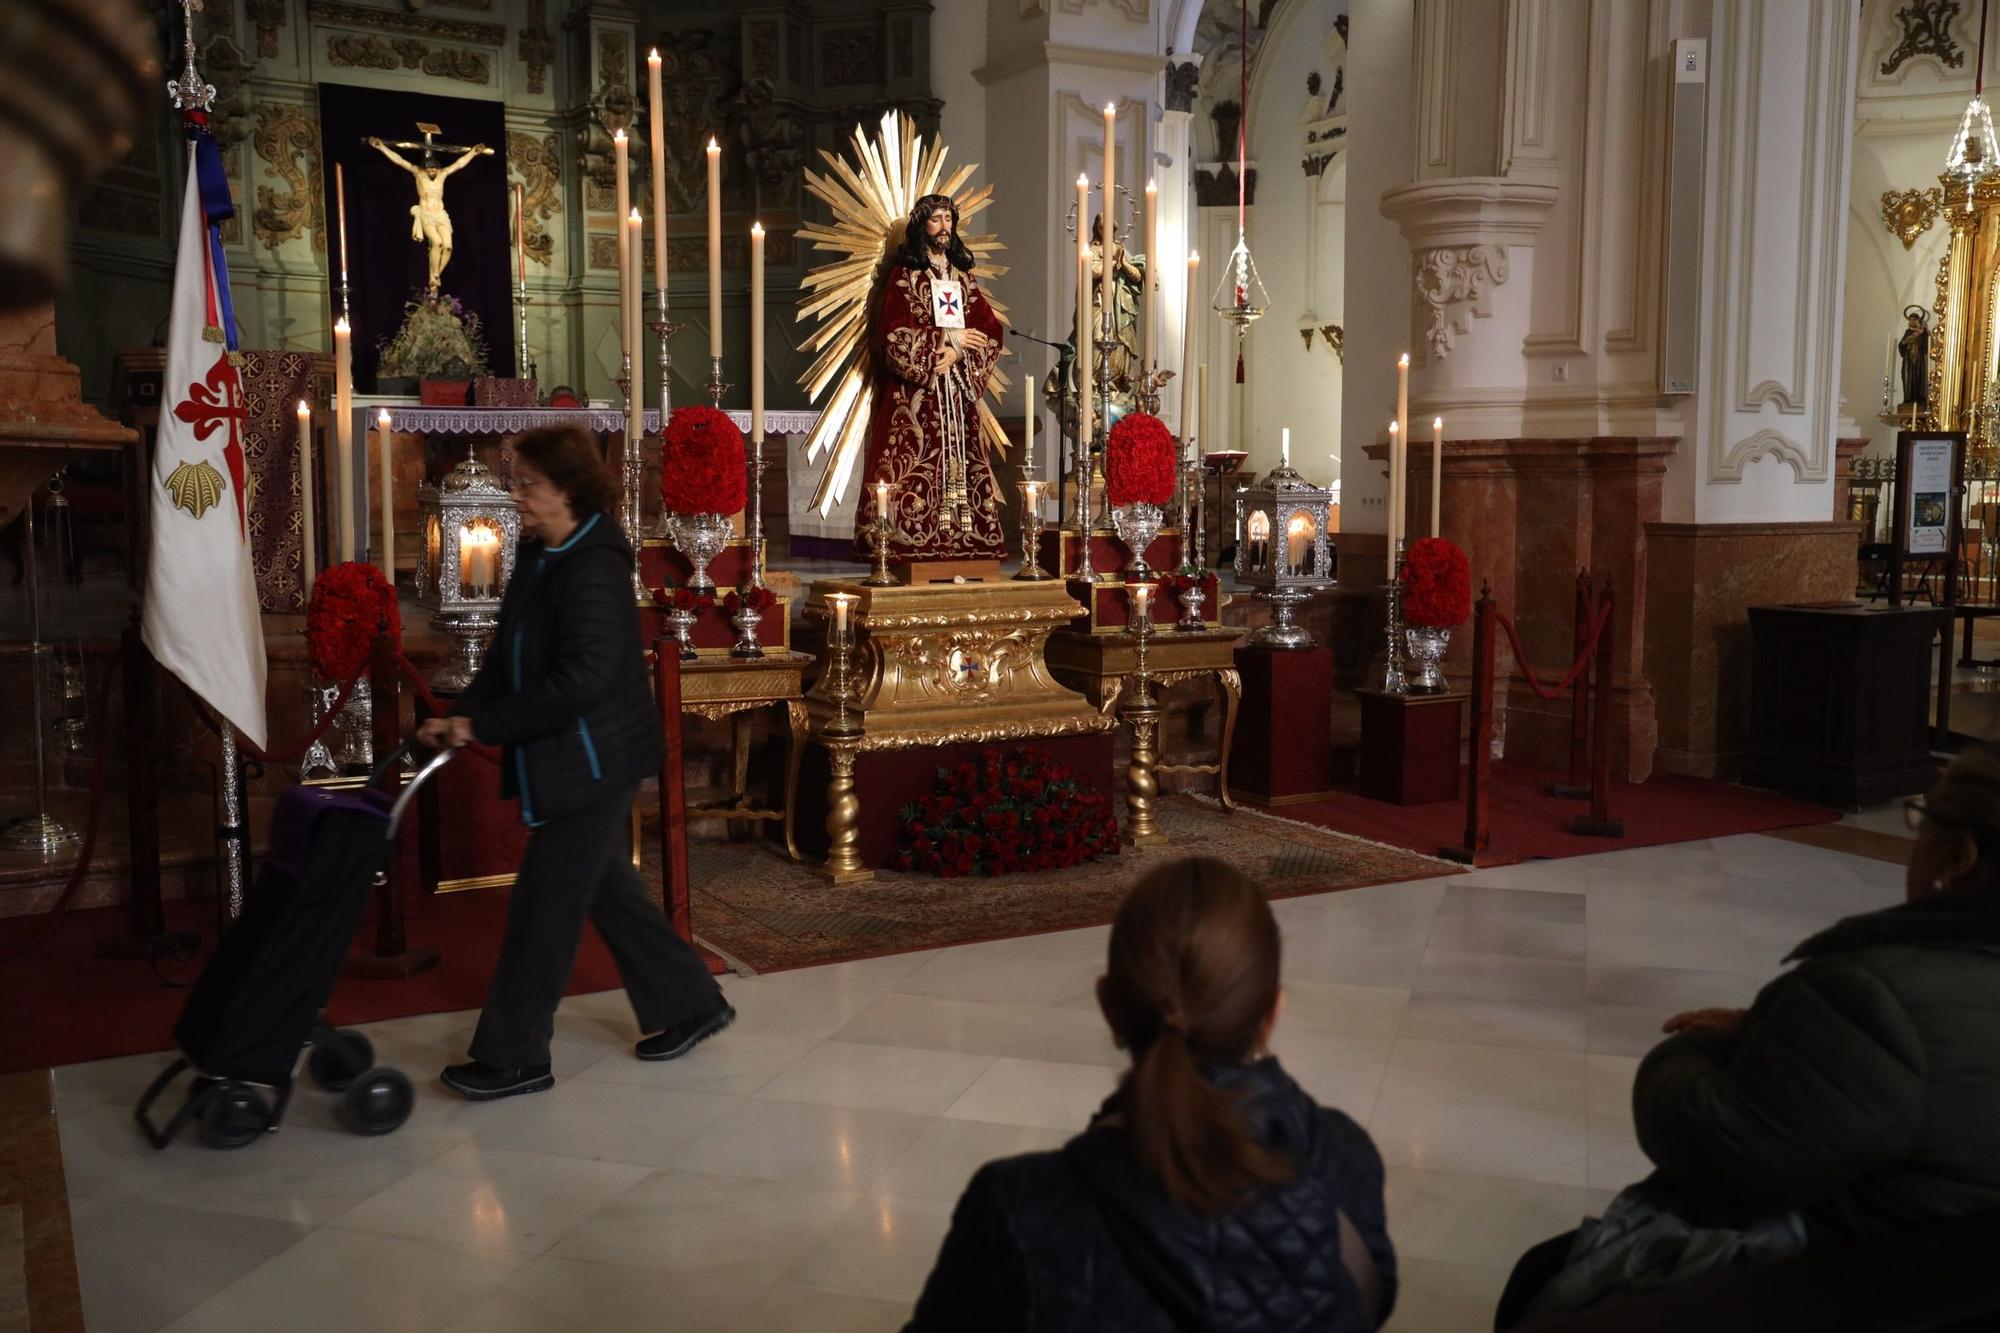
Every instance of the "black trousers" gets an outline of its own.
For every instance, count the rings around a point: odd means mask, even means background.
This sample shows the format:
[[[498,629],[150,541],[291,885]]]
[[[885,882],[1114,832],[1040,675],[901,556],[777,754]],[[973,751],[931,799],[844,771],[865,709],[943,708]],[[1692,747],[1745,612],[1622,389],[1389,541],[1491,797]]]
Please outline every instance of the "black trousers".
[[[1519,1325],[1533,1301],[1564,1267],[1578,1232],[1572,1230],[1537,1244],[1524,1253],[1511,1272],[1496,1309],[1494,1328],[1497,1333],[1505,1333]]]
[[[630,813],[637,786],[630,786],[575,814],[554,820],[533,830],[513,888],[501,957],[469,1053],[489,1066],[509,1069],[548,1063],[555,1015],[573,967],[586,916],[595,924],[611,951],[642,1033],[652,1033],[713,1012],[722,1004],[720,990],[699,954],[673,931],[661,907],[652,900],[630,858]]]

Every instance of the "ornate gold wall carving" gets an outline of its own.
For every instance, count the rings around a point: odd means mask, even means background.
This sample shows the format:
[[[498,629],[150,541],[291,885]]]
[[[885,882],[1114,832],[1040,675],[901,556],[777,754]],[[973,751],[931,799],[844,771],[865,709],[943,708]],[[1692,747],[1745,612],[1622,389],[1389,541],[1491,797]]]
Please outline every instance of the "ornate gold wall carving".
[[[329,63],[336,67],[390,70],[401,68],[401,61],[387,41],[377,37],[356,34],[336,33],[329,36],[327,50]]]
[[[545,91],[546,71],[556,56],[556,47],[546,25],[546,0],[529,0],[527,25],[519,31],[518,56],[527,67],[527,91],[536,95]]]
[[[246,11],[254,26],[258,59],[273,59],[279,55],[279,31],[284,25],[289,4],[287,0],[246,0]]]
[[[1927,189],[1885,192],[1881,199],[1882,218],[1889,231],[1900,239],[1906,250],[1912,249],[1917,239],[1933,225],[1940,211],[1942,193],[1938,187]]]
[[[433,47],[413,38],[385,39],[368,35],[337,33],[328,37],[328,62],[337,67],[419,71],[428,76],[485,85],[490,82],[491,62],[487,53],[451,47]]]
[[[268,247],[274,250],[310,227],[313,251],[325,252],[322,172],[317,121],[302,105],[267,101],[256,104],[258,124],[251,138],[258,156],[266,165],[265,176],[283,181],[287,188],[282,193],[267,184],[257,186],[257,204],[252,219],[253,233]]]
[[[544,224],[562,211],[560,192],[560,161],[557,136],[552,133],[540,138],[523,131],[509,130],[507,136],[507,158],[511,172],[522,181],[525,248],[530,258],[547,267],[553,261],[553,239]]]
[[[316,24],[343,26],[500,48],[505,45],[506,28],[499,24],[438,18],[420,14],[345,3],[340,0],[309,0],[307,12],[310,20]]]

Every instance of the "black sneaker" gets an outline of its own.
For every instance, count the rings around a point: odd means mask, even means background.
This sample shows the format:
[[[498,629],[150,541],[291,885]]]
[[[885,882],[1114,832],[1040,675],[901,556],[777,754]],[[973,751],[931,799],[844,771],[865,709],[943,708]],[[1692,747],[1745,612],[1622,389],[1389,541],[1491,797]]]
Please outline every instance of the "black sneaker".
[[[719,1010],[704,1018],[680,1024],[654,1035],[643,1038],[635,1045],[635,1054],[640,1060],[655,1061],[672,1060],[685,1055],[701,1043],[725,1030],[737,1016],[733,1007],[724,1002]]]
[[[450,1066],[442,1071],[440,1079],[444,1085],[471,1101],[483,1101],[546,1090],[555,1084],[550,1065],[546,1064],[500,1070],[477,1060]]]

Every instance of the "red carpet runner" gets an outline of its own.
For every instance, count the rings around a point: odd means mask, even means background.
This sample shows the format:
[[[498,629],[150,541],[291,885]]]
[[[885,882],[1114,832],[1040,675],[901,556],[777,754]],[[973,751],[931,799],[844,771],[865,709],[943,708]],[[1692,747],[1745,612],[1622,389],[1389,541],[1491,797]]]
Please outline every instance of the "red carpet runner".
[[[1625,848],[1690,841],[1831,822],[1841,813],[1770,793],[1724,783],[1685,777],[1657,776],[1641,784],[1613,782],[1610,813],[1625,822],[1626,837],[1613,839],[1578,836],[1567,832],[1570,819],[1588,811],[1588,801],[1557,799],[1546,792],[1563,774],[1501,760],[1493,765],[1490,854],[1481,856],[1482,865],[1593,854]],[[1428,854],[1462,843],[1465,823],[1464,801],[1401,807],[1367,799],[1345,789],[1327,800],[1276,809],[1276,815]]]

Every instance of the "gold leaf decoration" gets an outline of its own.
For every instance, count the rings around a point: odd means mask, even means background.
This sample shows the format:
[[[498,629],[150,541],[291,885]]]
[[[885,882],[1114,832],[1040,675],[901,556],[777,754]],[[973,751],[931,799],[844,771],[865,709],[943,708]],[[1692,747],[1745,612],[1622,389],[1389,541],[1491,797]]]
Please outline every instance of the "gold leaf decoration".
[[[1941,190],[1935,186],[1931,188],[1884,192],[1881,199],[1882,219],[1889,230],[1901,240],[1906,250],[1912,249],[1917,239],[1933,225],[1941,207]]]
[[[195,463],[182,462],[170,475],[164,485],[175,506],[187,511],[198,520],[210,509],[220,504],[227,484],[220,472],[204,459]]]

